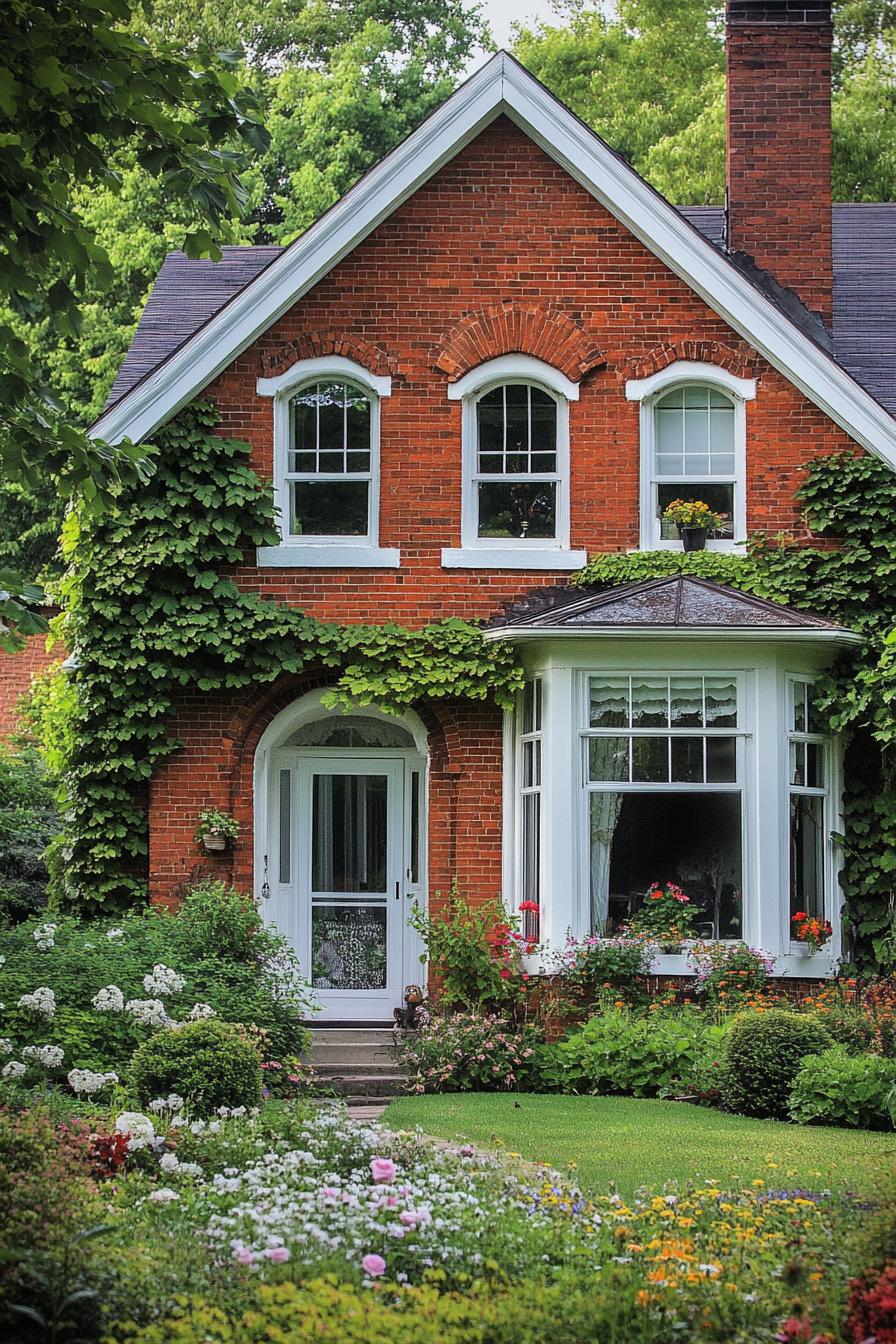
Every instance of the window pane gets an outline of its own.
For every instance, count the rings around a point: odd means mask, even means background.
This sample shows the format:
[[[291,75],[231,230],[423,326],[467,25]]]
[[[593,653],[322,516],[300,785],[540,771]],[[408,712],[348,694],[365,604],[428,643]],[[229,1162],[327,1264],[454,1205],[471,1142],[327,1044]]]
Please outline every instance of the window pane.
[[[793,785],[805,786],[806,782],[805,751],[805,742],[790,742],[790,780]]]
[[[318,471],[323,474],[344,474],[346,466],[345,457],[342,451],[321,451],[318,456]]]
[[[298,451],[290,452],[290,461],[289,470],[292,472],[312,473],[317,471],[317,456],[315,452],[307,451]]]
[[[319,445],[321,449],[343,450],[345,441],[345,424],[344,419],[345,387],[342,383],[318,384],[319,426]]]
[[[531,435],[533,451],[555,454],[556,448],[557,404],[548,394],[537,388],[531,388],[531,412],[532,422]],[[539,469],[553,470],[553,467]]]
[[[824,911],[823,860],[824,824],[823,798],[816,795],[792,795],[790,809],[790,895],[792,915],[800,911],[820,916]]]
[[[366,536],[368,532],[368,502],[369,484],[365,481],[332,481],[323,482],[290,482],[291,499],[290,528],[292,535],[323,536],[351,535]]]
[[[286,769],[279,771],[279,869],[278,876],[280,884],[288,884],[291,879],[290,867],[292,826],[291,803],[291,770]]]
[[[483,396],[477,404],[478,444],[480,452],[494,452],[503,453],[503,388],[497,388]],[[480,470],[491,469],[480,466]]]
[[[314,453],[317,445],[316,428],[316,400],[312,389],[294,399],[291,405],[293,427],[292,432],[292,442],[296,449]]]
[[[819,788],[824,787],[823,756],[823,748],[817,743],[807,743],[805,747],[805,758],[806,762],[805,773],[805,782],[808,787]]]
[[[709,388],[700,386],[690,386],[682,389],[683,405],[690,410],[701,409],[705,411],[709,404]]]
[[[704,406],[697,410],[685,410],[684,417],[685,455],[697,455],[708,459],[709,449],[709,421],[704,399]],[[687,467],[689,471],[694,469]]]
[[[669,739],[665,737],[634,737],[632,741],[632,780],[643,782],[669,782]]]
[[[791,699],[791,729],[796,732],[807,732],[806,705],[806,683],[799,681],[792,681],[790,685]]]
[[[657,472],[661,475],[671,475],[679,473],[683,470],[683,416],[680,410],[658,409],[656,413],[657,453]]]
[[[318,774],[313,779],[312,848],[312,891],[328,893],[386,892],[387,817],[388,780],[386,776],[368,775]]]
[[[667,506],[675,499],[690,500],[701,500],[722,516],[723,524],[718,536],[724,538],[733,539],[734,494],[734,485],[729,483],[718,483],[708,482],[693,484],[685,481],[661,483],[656,486],[657,496],[657,512],[660,517]],[[663,536],[667,539],[677,538],[678,533],[674,525],[663,524]]]
[[[629,755],[630,737],[601,737],[589,739],[588,746],[589,780],[596,783],[602,782],[629,781]]]
[[[527,794],[522,800],[522,891],[524,900],[538,901],[539,897],[540,818],[540,794]]]
[[[539,786],[541,781],[541,741],[537,739],[532,741],[523,742],[523,788],[530,788]]]
[[[813,688],[811,684],[805,683],[806,707],[806,713],[807,731],[811,733],[821,733],[825,731],[823,725],[819,721],[818,715],[813,702]]]
[[[346,447],[351,450],[368,452],[370,444],[370,403],[367,397],[358,389],[348,384],[346,391]]]
[[[312,984],[316,989],[354,990],[384,989],[387,984],[387,913],[385,905],[341,905],[333,903],[315,903],[312,908]]]
[[[719,783],[734,782],[736,778],[736,739],[732,737],[706,737],[706,783]]]
[[[737,727],[737,701],[736,682],[728,677],[706,676],[705,681],[705,701],[706,727]]]
[[[526,734],[540,731],[541,725],[541,681],[538,677],[527,682],[524,687],[523,694],[522,732]]]
[[[672,676],[671,681],[671,727],[703,727],[703,678],[698,675],[694,676]]]
[[[629,677],[590,678],[590,712],[589,721],[591,727],[629,727]]]
[[[671,782],[691,782],[700,783],[704,782],[704,739],[700,737],[676,738],[671,739],[672,767]]]
[[[632,677],[632,726],[640,728],[668,726],[668,704],[669,682],[668,677]]]
[[[506,448],[507,454],[522,453],[528,462],[529,440],[529,406],[528,399],[529,389],[526,385],[510,384],[505,387]],[[508,470],[525,470],[525,467],[508,467]]]
[[[555,453],[539,452],[532,453],[530,469],[533,474],[546,474],[555,473],[557,469],[556,457]]]
[[[702,794],[684,792],[672,793],[591,794],[590,799],[590,843],[592,929],[608,923],[610,930],[617,930],[639,907],[644,894],[653,882],[677,882],[702,912],[696,926],[698,937],[738,939],[742,934],[741,800],[738,794]]]
[[[524,483],[506,484],[478,483],[479,519],[478,536],[485,538],[499,538],[503,537],[548,539],[556,536],[556,485],[552,483]]]

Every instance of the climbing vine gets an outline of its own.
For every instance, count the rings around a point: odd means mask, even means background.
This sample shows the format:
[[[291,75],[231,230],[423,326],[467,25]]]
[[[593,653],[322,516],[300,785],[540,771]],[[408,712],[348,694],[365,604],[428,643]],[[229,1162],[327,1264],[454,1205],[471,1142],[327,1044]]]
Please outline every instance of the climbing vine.
[[[447,697],[511,703],[523,677],[513,651],[501,642],[488,644],[475,624],[453,619],[420,628],[330,624],[246,590],[232,576],[253,547],[277,543],[271,489],[250,469],[248,444],[216,435],[216,408],[197,403],[158,433],[152,481],[124,492],[104,515],[68,518],[63,542],[69,565],[61,596],[67,612],[59,630],[79,665],[66,690],[36,696],[56,757],[63,757],[65,831],[52,858],[56,893],[63,902],[91,910],[122,907],[144,899],[147,840],[146,797],[149,778],[178,745],[171,726],[176,704],[184,693],[225,691],[272,682],[282,674],[322,668],[332,675],[332,703],[374,703],[398,711],[420,700]],[[575,579],[579,585],[601,587],[674,573],[694,574],[846,623],[866,636],[864,646],[842,657],[818,687],[818,707],[832,730],[846,735],[847,751],[843,880],[849,919],[860,940],[885,959],[896,951],[892,914],[896,867],[896,788],[896,482],[890,469],[872,458],[845,454],[816,459],[808,469],[799,497],[817,541],[808,547],[788,538],[754,538],[746,556],[665,552],[597,555]]]
[[[66,612],[58,631],[75,654],[74,693],[51,700],[65,709],[65,729],[48,721],[45,732],[66,743],[62,788],[65,828],[52,856],[55,893],[62,902],[90,911],[122,907],[144,898],[147,845],[146,794],[149,778],[178,745],[170,724],[179,693],[219,691],[269,683],[284,673],[327,668],[334,674],[331,702],[372,703],[399,710],[422,698],[460,697],[509,704],[522,681],[512,650],[484,642],[476,626],[455,618],[419,629],[328,624],[242,589],[230,574],[253,547],[277,544],[271,488],[250,469],[248,444],[216,435],[217,412],[209,404],[194,404],[156,436],[155,474],[149,483],[124,493],[103,515],[68,518],[63,542],[69,567],[60,593]]]

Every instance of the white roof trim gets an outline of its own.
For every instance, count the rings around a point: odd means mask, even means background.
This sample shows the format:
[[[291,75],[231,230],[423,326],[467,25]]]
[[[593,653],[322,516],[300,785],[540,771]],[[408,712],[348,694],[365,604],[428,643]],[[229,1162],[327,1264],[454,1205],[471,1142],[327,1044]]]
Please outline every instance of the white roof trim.
[[[646,378],[626,381],[626,398],[631,401],[642,401],[666,389],[680,384],[695,383],[715,386],[742,400],[753,400],[756,394],[756,380],[738,377],[722,367],[702,362],[678,360]]]
[[[489,641],[532,642],[541,640],[597,638],[601,640],[616,639],[753,641],[758,642],[836,644],[856,645],[865,642],[860,634],[844,629],[820,629],[801,627],[758,627],[668,626],[632,626],[546,627],[519,628],[512,625],[483,631],[484,638]]]
[[[500,114],[508,116],[710,306],[859,444],[896,467],[896,420],[825,353],[795,327],[792,322],[620,158],[512,58],[502,51],[480,69],[412,134],[374,167],[337,203],[161,365],[97,420],[92,435],[115,443],[124,438],[141,441],[192,398],[415,191]]]
[[[460,400],[477,393],[492,384],[498,385],[508,381],[521,380],[540,383],[569,401],[578,401],[580,393],[579,385],[573,382],[551,365],[534,357],[515,353],[501,356],[488,360],[474,367],[455,383],[447,384],[446,395],[448,400]]]
[[[281,374],[270,378],[258,378],[256,385],[258,395],[272,397],[287,392],[310,378],[339,376],[358,383],[381,398],[391,396],[391,377],[374,375],[357,362],[342,356],[333,355],[317,357],[297,361]]]

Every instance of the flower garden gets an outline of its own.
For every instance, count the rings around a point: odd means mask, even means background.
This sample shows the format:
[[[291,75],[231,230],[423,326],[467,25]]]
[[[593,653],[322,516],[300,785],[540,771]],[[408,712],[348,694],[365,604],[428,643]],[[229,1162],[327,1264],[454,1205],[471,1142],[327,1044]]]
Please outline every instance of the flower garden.
[[[305,1052],[310,994],[287,947],[240,894],[207,883],[188,894],[179,912],[139,911],[118,920],[35,917],[2,932],[0,1118],[0,1332],[15,1341],[251,1344],[312,1339],[507,1344],[518,1341],[808,1341],[831,1344],[896,1341],[896,1174],[892,1184],[896,986],[885,980],[835,983],[792,1005],[773,989],[770,958],[745,946],[689,943],[695,976],[688,993],[657,993],[648,969],[658,939],[687,938],[686,897],[659,886],[654,925],[615,938],[569,941],[539,976],[533,975],[534,929],[456,899],[439,924],[415,916],[442,986],[438,1003],[403,1045],[411,1092],[376,1125],[355,1120],[341,1105],[317,1094]],[[810,1158],[834,1135],[844,1162],[766,1163],[761,1176],[673,1161],[677,1147],[712,1127],[720,1144],[776,1144],[798,1133]],[[461,1094],[470,1120],[482,1112],[476,1143],[441,1146],[413,1127],[450,1105]],[[553,1126],[552,1112],[571,1114],[580,1144],[605,1147],[603,1168],[576,1166]],[[542,1140],[512,1153],[495,1136],[534,1113]],[[642,1108],[610,1138],[613,1108]],[[874,1180],[856,1179],[865,1155],[875,1163]],[[621,1134],[636,1146],[624,1161]]]

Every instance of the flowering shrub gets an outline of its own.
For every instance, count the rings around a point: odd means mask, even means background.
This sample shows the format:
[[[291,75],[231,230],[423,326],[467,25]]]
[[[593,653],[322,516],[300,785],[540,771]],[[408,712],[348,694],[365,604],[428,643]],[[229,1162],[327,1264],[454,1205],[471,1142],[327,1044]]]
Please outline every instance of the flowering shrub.
[[[589,1000],[604,992],[631,1004],[643,1001],[646,997],[646,978],[650,973],[653,958],[650,944],[640,939],[622,938],[602,938],[591,935],[579,940],[567,936],[564,947],[554,954],[550,969],[572,988],[581,991]]]
[[[291,1100],[309,1092],[317,1084],[317,1076],[312,1065],[301,1060],[296,1056],[288,1056],[281,1060],[261,1060],[263,1098],[267,1099],[272,1098]]]
[[[705,1069],[718,1067],[723,1056],[724,1029],[709,1023],[698,1013],[656,1014],[645,1017],[614,1008],[603,1012],[555,1047],[561,1081],[566,1090],[647,1097],[690,1092],[694,1086],[693,1076],[699,1071],[702,1092]]]
[[[896,1086],[896,1062],[873,1055],[851,1056],[843,1046],[836,1046],[819,1054],[804,1059],[794,1080],[789,1103],[789,1117],[799,1123],[837,1125],[870,1129],[894,1129],[894,1118],[887,1100]]]
[[[645,894],[641,908],[629,922],[628,929],[631,934],[647,936],[660,942],[679,942],[692,937],[694,922],[700,913],[681,888],[673,883],[660,884],[654,883]]]
[[[871,1270],[851,1283],[848,1315],[846,1323],[846,1338],[854,1344],[868,1344],[871,1340],[878,1344],[896,1344],[896,1263],[889,1263],[881,1271]]]
[[[265,928],[251,901],[218,885],[206,884],[188,895],[176,915],[150,909],[113,922],[60,918],[52,925],[34,920],[0,932],[0,1048],[6,1080],[28,1085],[49,1080],[62,1084],[73,1069],[82,1084],[92,1075],[123,1074],[135,1049],[152,1034],[176,1022],[218,1019],[251,1024],[264,1032],[264,1052],[273,1058],[297,1054],[307,1046],[308,1035],[300,1020],[308,1013],[309,995],[291,951],[280,937]],[[90,1095],[100,1088],[78,1087],[80,1095]],[[64,1052],[57,1064],[56,1049]]]
[[[447,904],[432,915],[416,906],[409,921],[425,942],[431,968],[442,980],[441,998],[446,1007],[482,1008],[496,1012],[522,1000],[528,976],[523,967],[523,956],[536,947],[518,930],[516,917],[508,917],[500,900],[473,908],[452,889]]]
[[[138,1098],[146,1101],[177,1089],[176,1095],[182,1094],[195,1114],[205,1115],[220,1106],[255,1105],[261,1100],[262,1078],[259,1056],[236,1026],[213,1020],[192,1022],[160,1032],[139,1047],[131,1061],[129,1075]]]
[[[689,953],[689,963],[695,975],[695,992],[705,1002],[727,1010],[740,1009],[762,993],[775,966],[774,955],[744,944],[716,943],[698,943]]]
[[[480,1013],[434,1015],[406,1038],[403,1047],[402,1062],[409,1075],[411,1089],[417,1093],[432,1092],[527,1090],[535,1085],[542,1034],[535,1026],[515,1026],[499,1016]]]
[[[764,1013],[744,1012],[734,1019],[727,1041],[725,1076],[725,1100],[730,1109],[749,1115],[781,1119],[787,1119],[791,1090],[804,1056],[821,1054],[834,1044],[824,1027],[807,1015],[780,1009],[774,1009]]]
[[[831,922],[825,919],[810,915],[806,912],[800,911],[793,915],[791,921],[792,936],[795,941],[807,944],[813,952],[820,950],[830,939],[833,933]]]

